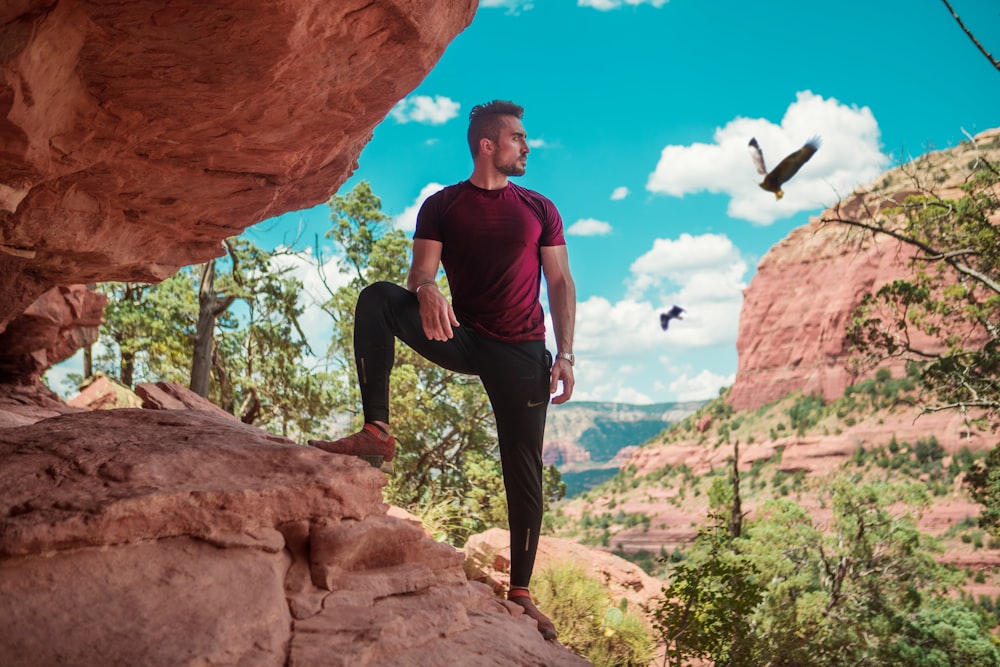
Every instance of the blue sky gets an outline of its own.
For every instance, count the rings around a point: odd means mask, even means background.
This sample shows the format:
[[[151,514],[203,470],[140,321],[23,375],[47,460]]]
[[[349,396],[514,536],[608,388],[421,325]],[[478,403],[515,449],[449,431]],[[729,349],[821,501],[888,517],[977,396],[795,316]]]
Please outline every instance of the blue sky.
[[[576,399],[647,403],[711,398],[732,382],[737,365],[736,340],[742,295],[763,255],[794,228],[898,162],[931,150],[953,146],[970,134],[1000,125],[1000,75],[958,27],[941,0],[844,0],[834,3],[727,0],[483,0],[471,25],[455,39],[426,79],[377,127],[353,177],[338,190],[344,195],[360,180],[368,181],[397,226],[411,232],[419,202],[443,185],[468,178],[472,165],[465,139],[468,111],[476,104],[500,97],[525,106],[524,122],[532,147],[525,175],[516,181],[551,198],[563,216],[578,295]],[[321,295],[309,263],[312,243],[329,228],[329,207],[324,204],[261,222],[246,233],[265,247],[298,242],[307,293]],[[761,190],[745,144],[756,135],[770,167],[814,135],[822,135],[822,148],[788,185],[782,201]],[[1000,1],[951,0],[955,10],[994,56],[1000,55]],[[313,309],[305,324],[318,349],[325,349],[328,322]],[[685,319],[662,332],[657,315],[674,303],[686,308]]]

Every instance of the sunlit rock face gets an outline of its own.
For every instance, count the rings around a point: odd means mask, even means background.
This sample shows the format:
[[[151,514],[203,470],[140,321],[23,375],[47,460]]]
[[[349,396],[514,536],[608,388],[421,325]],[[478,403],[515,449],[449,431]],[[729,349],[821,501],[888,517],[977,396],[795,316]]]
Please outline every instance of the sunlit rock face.
[[[375,125],[428,74],[450,41],[473,20],[477,0],[219,0],[208,3],[135,1],[110,3],[84,0],[14,0],[0,5],[0,295],[0,331],[50,287],[111,280],[159,282],[183,266],[221,255],[221,241],[266,218],[323,203],[350,175]]]
[[[907,195],[918,193],[913,182],[898,167],[799,228],[795,229],[764,256],[744,295],[737,342],[738,369],[728,402],[736,409],[756,409],[798,390],[821,394],[829,401],[840,397],[846,387],[862,378],[852,375],[849,363],[850,351],[844,336],[852,315],[863,296],[898,278],[912,275],[907,265],[911,252],[894,240],[883,235],[873,239],[848,234],[846,226],[821,222],[830,218],[863,219],[894,201],[902,202]],[[1000,128],[977,134],[974,147],[969,143],[927,156],[933,172],[924,174],[942,198],[959,198],[963,194],[960,188],[979,159],[983,157],[1000,164]],[[933,351],[934,342],[919,336],[913,342]],[[878,185],[890,199],[863,193],[872,191]],[[903,364],[896,364],[893,370],[899,376]]]
[[[581,667],[590,663],[557,644],[545,641],[521,608],[494,595],[489,586],[467,580],[460,551],[431,539],[416,520],[382,503],[385,475],[358,459],[301,446],[210,410],[115,409],[71,412],[17,428],[0,428],[0,600],[0,652],[5,666],[126,664],[131,665],[390,665],[428,667],[444,665]]]

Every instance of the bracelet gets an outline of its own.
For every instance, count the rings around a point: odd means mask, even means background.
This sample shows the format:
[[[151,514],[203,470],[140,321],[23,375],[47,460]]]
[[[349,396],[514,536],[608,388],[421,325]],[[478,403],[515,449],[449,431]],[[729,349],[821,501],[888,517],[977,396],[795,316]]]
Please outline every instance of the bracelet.
[[[430,285],[436,285],[436,281],[427,281],[417,286],[414,292],[415,295],[419,295],[420,290],[424,287]]]

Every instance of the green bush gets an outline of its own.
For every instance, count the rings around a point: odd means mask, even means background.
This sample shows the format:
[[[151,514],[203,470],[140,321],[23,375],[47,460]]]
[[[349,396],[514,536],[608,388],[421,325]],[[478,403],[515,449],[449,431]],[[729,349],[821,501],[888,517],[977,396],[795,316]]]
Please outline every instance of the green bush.
[[[547,566],[535,575],[532,587],[537,604],[543,609],[558,629],[560,642],[598,667],[646,667],[654,656],[654,642],[644,619],[628,610],[625,598],[617,606],[598,579],[586,573],[580,565],[572,562],[563,562]]]

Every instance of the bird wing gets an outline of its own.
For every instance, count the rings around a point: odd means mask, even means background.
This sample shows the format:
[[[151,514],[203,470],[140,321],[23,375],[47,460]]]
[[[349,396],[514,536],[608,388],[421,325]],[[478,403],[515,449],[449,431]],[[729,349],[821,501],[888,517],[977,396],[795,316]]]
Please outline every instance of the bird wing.
[[[787,156],[766,176],[762,185],[766,189],[779,189],[783,183],[787,182],[817,151],[820,145],[820,137],[814,137],[805,143],[801,148]]]
[[[764,159],[761,148],[755,138],[751,138],[748,144],[748,148],[754,165],[757,171],[760,175],[766,175],[767,171],[765,165]]]
[[[680,314],[687,311],[684,309],[676,305],[675,305],[667,312],[660,314],[660,324],[663,331],[668,329],[670,319],[683,319]]]

